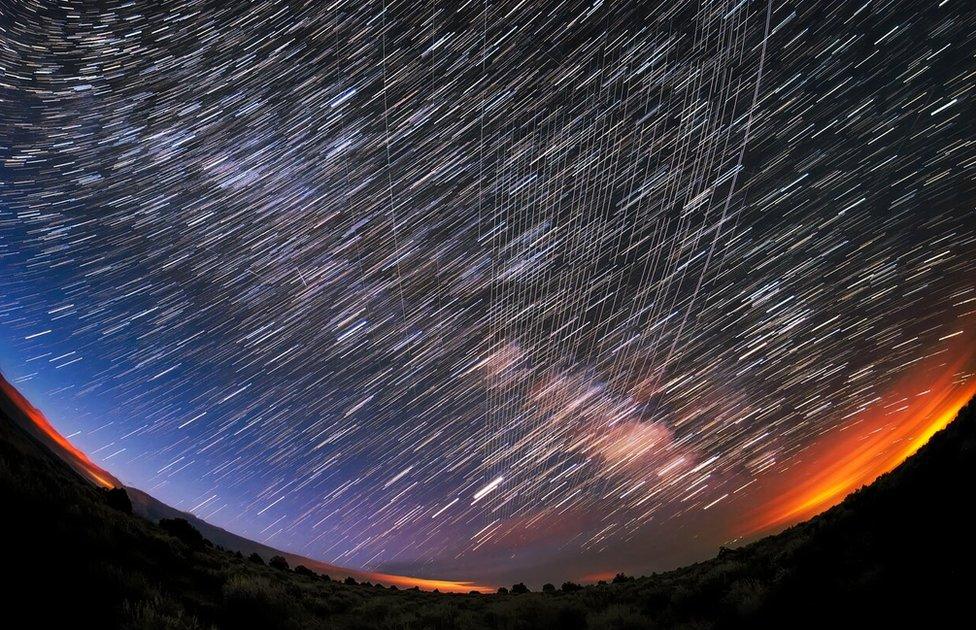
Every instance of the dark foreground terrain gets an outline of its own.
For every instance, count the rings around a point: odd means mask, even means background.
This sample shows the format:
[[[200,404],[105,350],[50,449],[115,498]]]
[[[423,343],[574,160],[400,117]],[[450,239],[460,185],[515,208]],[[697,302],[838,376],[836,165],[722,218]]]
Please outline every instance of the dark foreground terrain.
[[[96,489],[7,417],[0,418],[0,488],[5,556],[4,627],[154,628],[492,628],[519,629],[771,627],[971,627],[976,608],[972,600],[975,521],[971,514],[976,492],[976,404],[970,402],[953,422],[901,466],[818,517],[743,548],[723,551],[714,559],[666,573],[580,588],[570,583],[549,592],[451,595],[338,582],[299,568],[275,567],[216,547],[183,521],[167,520],[158,525],[133,515],[125,492]]]

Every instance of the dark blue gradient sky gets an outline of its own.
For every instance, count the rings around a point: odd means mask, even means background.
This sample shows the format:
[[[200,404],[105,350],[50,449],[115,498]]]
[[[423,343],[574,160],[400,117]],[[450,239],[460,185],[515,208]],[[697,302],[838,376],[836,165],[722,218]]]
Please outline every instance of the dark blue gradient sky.
[[[707,555],[732,538],[755,483],[802,458],[803,449],[866,411],[901,409],[890,387],[909,370],[968,352],[976,291],[975,19],[967,3],[878,2],[554,3],[255,2],[248,6],[187,0],[182,2],[72,3],[0,2],[0,365],[65,435],[125,481],[233,531],[326,561],[369,569],[472,580],[561,579],[607,570],[647,571]],[[965,361],[950,380],[960,388],[973,377]]]

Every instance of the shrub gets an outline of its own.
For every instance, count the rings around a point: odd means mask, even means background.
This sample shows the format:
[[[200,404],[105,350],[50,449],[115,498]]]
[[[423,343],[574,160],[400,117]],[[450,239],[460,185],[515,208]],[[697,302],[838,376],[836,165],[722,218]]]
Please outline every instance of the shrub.
[[[550,583],[547,583],[543,585],[542,590],[543,593],[554,593],[556,589],[555,589],[554,585]]]
[[[357,583],[355,579],[353,577],[349,576],[350,577],[345,578],[344,583],[348,585],[356,585]]]
[[[634,578],[628,576],[621,572],[616,574],[612,580],[612,583],[615,584],[625,583],[629,581],[633,581]]]
[[[297,611],[293,610],[290,605],[291,600],[281,586],[265,579],[240,575],[235,575],[230,578],[223,588],[223,598],[227,627],[250,628],[280,628],[289,618],[294,616]]]
[[[578,603],[573,603],[559,608],[556,621],[556,627],[560,630],[585,630],[587,627],[587,613],[585,607]]]
[[[561,586],[561,590],[564,592],[572,592],[581,590],[582,586],[573,582],[566,581]]]
[[[530,589],[523,583],[519,582],[521,583],[514,584],[511,590],[511,594],[522,594],[529,593]]]
[[[130,498],[123,487],[108,489],[104,494],[107,504],[114,509],[118,510],[127,514],[132,514],[133,510],[132,504]]]
[[[644,630],[650,626],[650,620],[630,606],[612,605],[601,612],[590,614],[588,620],[589,627],[610,630]]]
[[[762,607],[767,591],[765,585],[754,579],[743,579],[733,583],[724,599],[725,604],[735,610],[738,615],[745,617],[755,614]]]
[[[264,559],[258,554],[255,552],[248,557],[249,561],[255,564],[261,565],[265,565]]]
[[[315,577],[316,573],[303,565],[299,564],[294,568],[294,572],[301,575],[309,577]]]
[[[289,566],[287,560],[283,557],[279,555],[274,555],[269,561],[268,566],[272,567],[272,568],[285,571],[289,570]]]
[[[121,616],[118,627],[122,630],[196,630],[204,628],[195,617],[186,614],[178,603],[163,598],[157,594],[152,597],[134,602],[123,601],[121,609]]]
[[[163,530],[177,538],[189,546],[194,549],[202,549],[205,545],[205,540],[198,530],[195,529],[189,522],[182,518],[164,519],[159,520],[159,525]]]

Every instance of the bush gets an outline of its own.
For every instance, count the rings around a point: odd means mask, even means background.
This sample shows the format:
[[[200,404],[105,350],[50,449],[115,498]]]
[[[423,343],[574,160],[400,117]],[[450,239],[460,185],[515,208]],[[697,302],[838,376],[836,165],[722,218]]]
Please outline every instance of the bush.
[[[767,591],[765,585],[754,579],[743,579],[733,583],[724,599],[724,603],[735,611],[739,616],[746,617],[753,615],[762,607]]]
[[[628,576],[621,572],[616,574],[612,580],[612,584],[619,584],[634,580],[634,578]]]
[[[132,514],[133,510],[132,504],[129,496],[123,487],[108,489],[104,494],[107,504],[114,509],[118,510],[127,514]]]
[[[281,628],[286,621],[295,614],[290,605],[291,600],[281,586],[266,579],[241,575],[235,575],[230,578],[223,588],[223,598],[226,615],[226,626],[234,628]]]
[[[182,518],[164,519],[159,520],[159,526],[165,531],[183,542],[194,549],[202,549],[205,545],[205,540],[198,530],[195,529],[189,522]]]
[[[577,603],[573,603],[559,608],[557,615],[556,624],[559,630],[585,630],[587,627],[587,612],[583,605]]]
[[[264,559],[258,554],[255,552],[248,557],[249,561],[255,564],[261,565],[265,565]]]
[[[581,590],[583,587],[573,582],[564,582],[561,586],[561,590],[564,592],[572,592]]]
[[[514,585],[511,589],[511,594],[522,594],[529,593],[530,589],[523,583],[520,582]]]
[[[152,597],[134,602],[123,601],[119,623],[120,630],[196,630],[204,628],[195,617],[186,614],[178,603],[163,598],[157,594]]]
[[[268,566],[275,569],[286,571],[290,568],[288,563],[286,559],[279,555],[274,555],[269,561]]]
[[[355,585],[357,584],[356,580],[352,577],[350,576],[346,578],[345,577],[344,584],[349,585]]]
[[[555,589],[554,585],[550,583],[547,583],[543,585],[542,590],[543,593],[554,593],[556,589]]]
[[[295,573],[309,577],[314,577],[318,574],[303,565],[299,564],[294,569]]]
[[[643,630],[651,626],[650,620],[630,606],[612,605],[599,613],[594,613],[589,616],[588,621],[589,627],[610,630]]]

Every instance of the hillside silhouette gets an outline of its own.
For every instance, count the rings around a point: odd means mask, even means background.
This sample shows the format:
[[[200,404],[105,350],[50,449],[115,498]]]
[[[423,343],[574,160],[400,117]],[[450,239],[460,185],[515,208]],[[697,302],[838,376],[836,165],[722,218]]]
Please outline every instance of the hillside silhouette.
[[[163,519],[186,521],[204,537],[215,545],[248,556],[256,554],[266,561],[276,556],[281,556],[291,566],[305,566],[316,573],[329,575],[333,579],[343,580],[350,577],[357,581],[376,581],[389,585],[406,582],[396,576],[357,571],[280,550],[233,533],[209,523],[189,513],[178,510],[156,499],[144,491],[130,487],[124,487],[133,507],[133,513],[152,522],[158,522]]]
[[[7,399],[0,401],[0,483],[4,505],[4,542],[7,548],[6,616],[19,627],[180,628],[522,628],[581,629],[585,628],[834,627],[925,624],[968,617],[974,558],[972,503],[976,466],[976,403],[970,401],[950,424],[903,464],[816,518],[738,549],[721,549],[715,558],[669,572],[636,578],[620,575],[607,585],[547,585],[538,593],[519,583],[494,594],[446,594],[376,585],[350,577],[328,576],[281,556],[269,558],[270,546],[247,554],[226,550],[211,530],[164,505],[138,506],[152,497],[96,486],[85,472],[69,466],[36,435],[32,435],[11,417],[15,410]]]

